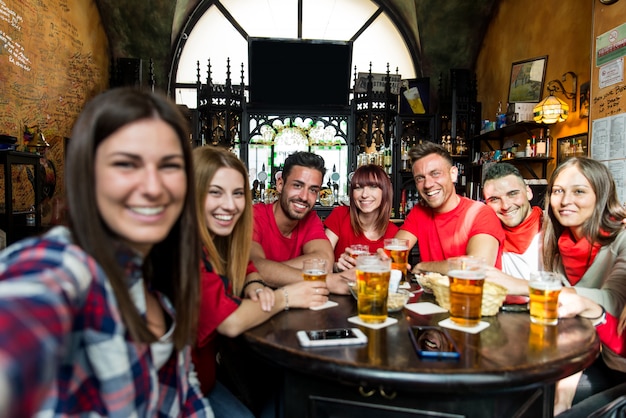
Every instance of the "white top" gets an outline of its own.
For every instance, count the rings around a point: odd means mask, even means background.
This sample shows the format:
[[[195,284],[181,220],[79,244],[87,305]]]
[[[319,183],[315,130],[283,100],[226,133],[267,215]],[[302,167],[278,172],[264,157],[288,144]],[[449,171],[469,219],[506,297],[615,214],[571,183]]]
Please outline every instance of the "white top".
[[[541,234],[538,232],[532,240],[528,248],[524,254],[520,254],[509,252],[503,252],[502,259],[502,270],[506,273],[517,278],[529,279],[531,272],[541,270],[539,265],[540,261],[540,242]]]
[[[169,329],[158,341],[151,344],[150,345],[153,361],[156,369],[159,370],[167,361],[172,354],[174,347],[173,343],[171,340],[171,338],[175,328],[175,323],[173,322]]]

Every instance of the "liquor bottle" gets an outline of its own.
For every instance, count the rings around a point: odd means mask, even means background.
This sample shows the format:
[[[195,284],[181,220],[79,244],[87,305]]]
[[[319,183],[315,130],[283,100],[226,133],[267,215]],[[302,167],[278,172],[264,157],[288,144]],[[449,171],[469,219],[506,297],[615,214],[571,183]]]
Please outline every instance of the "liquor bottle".
[[[401,167],[402,171],[408,171],[409,169],[409,159],[407,145],[407,143],[404,138],[401,142]]]
[[[408,216],[408,212],[409,213],[413,206],[413,195],[412,191],[409,191],[407,201],[405,207],[405,211]]]
[[[532,135],[531,140],[531,145],[532,155],[530,156],[534,157],[537,155],[536,148],[536,136],[534,135]]]
[[[546,150],[545,157],[549,157],[551,153],[551,150],[552,138],[550,135],[550,129],[548,128],[546,128],[545,143],[546,141]]]
[[[392,135],[390,142],[390,146],[386,148],[385,147],[384,155],[383,159],[386,173],[390,175],[392,174],[392,152],[391,152],[393,145],[393,137]]]
[[[584,156],[585,154],[585,152],[582,144],[582,140],[580,139],[579,139],[576,146],[575,153],[576,156]]]
[[[506,126],[506,114],[502,112],[502,103],[500,100],[498,104],[498,109],[496,115],[496,128],[499,129]]]
[[[530,157],[532,156],[532,152],[531,141],[530,139],[527,139],[527,141],[525,149],[525,157]]]
[[[536,145],[536,156],[539,157],[545,157],[546,155],[546,143],[543,134],[543,130],[541,130],[539,139]]]

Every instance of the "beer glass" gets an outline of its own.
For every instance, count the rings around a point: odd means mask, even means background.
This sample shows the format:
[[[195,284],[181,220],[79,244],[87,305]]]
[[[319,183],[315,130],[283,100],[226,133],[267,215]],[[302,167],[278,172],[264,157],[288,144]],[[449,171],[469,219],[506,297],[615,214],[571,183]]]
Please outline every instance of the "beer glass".
[[[547,325],[556,325],[558,321],[558,297],[562,287],[562,281],[564,278],[561,274],[552,272],[538,271],[540,272],[531,272],[529,283],[530,309],[530,318],[533,323]]]
[[[377,255],[364,255],[357,258],[356,271],[358,304],[358,316],[363,322],[370,323],[383,323],[387,317],[387,304],[388,292],[391,269],[391,263],[389,259],[383,260]]]
[[[391,260],[391,268],[395,270],[400,270],[402,273],[402,281],[407,281],[407,268],[409,248],[409,243],[408,239],[389,238],[384,240],[384,251]]]
[[[326,259],[308,259],[303,262],[303,270],[302,268],[303,279],[306,281],[326,281],[327,272],[326,267]]]
[[[354,245],[350,245],[350,247],[352,251],[350,255],[356,260],[359,256],[368,254],[370,253],[369,249],[369,245],[361,244],[352,244]]]
[[[481,311],[484,281],[485,277],[484,260],[479,257],[465,256],[448,258],[448,273],[450,288],[450,310],[451,320],[458,325],[471,327],[479,324],[481,316]]]

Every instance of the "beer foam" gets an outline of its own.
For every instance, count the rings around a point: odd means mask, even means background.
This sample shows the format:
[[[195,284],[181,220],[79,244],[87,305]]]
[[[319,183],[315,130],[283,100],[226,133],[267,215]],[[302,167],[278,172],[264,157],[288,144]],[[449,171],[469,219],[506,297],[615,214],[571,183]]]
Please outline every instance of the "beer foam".
[[[355,269],[358,271],[369,273],[389,273],[390,275],[390,270],[384,267],[375,266],[363,265],[365,266],[360,266]]]
[[[539,290],[560,290],[562,287],[561,283],[557,282],[535,281],[530,281],[529,284],[530,287]]]
[[[448,272],[448,276],[450,276],[459,279],[466,279],[470,280],[485,279],[485,271],[461,270],[452,270]]]
[[[407,246],[395,245],[389,245],[384,247],[385,250],[396,251],[404,251],[408,250],[408,248]]]

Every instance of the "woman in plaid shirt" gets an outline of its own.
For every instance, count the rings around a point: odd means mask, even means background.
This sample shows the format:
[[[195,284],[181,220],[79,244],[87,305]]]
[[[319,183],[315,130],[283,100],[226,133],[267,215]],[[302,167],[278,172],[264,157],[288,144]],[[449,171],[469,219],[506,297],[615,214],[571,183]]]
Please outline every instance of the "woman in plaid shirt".
[[[87,105],[75,124],[67,155],[65,172],[69,226],[54,228],[41,237],[26,239],[6,249],[0,256],[0,416],[43,416],[172,417],[185,416],[214,417],[211,408],[201,395],[190,360],[189,342],[193,342],[198,305],[200,260],[194,204],[194,184],[186,121],[174,106],[162,96],[126,88],[110,90],[98,96]]]

